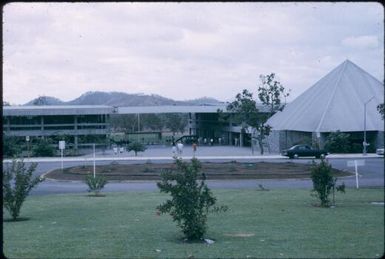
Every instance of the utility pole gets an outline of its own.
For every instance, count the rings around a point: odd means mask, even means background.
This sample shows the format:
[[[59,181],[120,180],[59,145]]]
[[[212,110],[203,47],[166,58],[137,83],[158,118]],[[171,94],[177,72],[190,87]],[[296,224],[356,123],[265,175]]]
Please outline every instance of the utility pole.
[[[367,154],[367,146],[370,144],[367,144],[366,137],[366,106],[374,97],[373,95],[369,100],[364,103],[364,133],[363,150],[363,155],[366,156]]]

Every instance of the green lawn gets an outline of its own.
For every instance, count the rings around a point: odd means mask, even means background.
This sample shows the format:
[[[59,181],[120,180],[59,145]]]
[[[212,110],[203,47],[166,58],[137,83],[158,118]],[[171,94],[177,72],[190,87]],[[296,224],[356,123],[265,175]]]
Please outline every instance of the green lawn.
[[[208,222],[209,227],[207,238],[217,240],[210,246],[202,243],[184,243],[180,231],[169,215],[156,216],[155,207],[169,196],[156,192],[109,193],[104,197],[89,197],[83,194],[40,196],[29,197],[22,208],[21,216],[30,220],[15,222],[3,221],[4,254],[10,258],[134,258],[154,258],[187,257],[191,255],[197,258],[239,258],[256,257],[265,258],[312,257],[321,258],[350,257],[373,258],[382,256],[384,251],[384,206],[370,204],[371,201],[384,201],[384,189],[347,189],[346,194],[336,194],[337,208],[322,208],[313,206],[317,201],[310,195],[310,190],[274,190],[268,191],[246,190],[214,190],[219,205],[224,204],[229,206],[229,210],[225,213],[210,215]],[[8,213],[4,211],[5,220],[9,218]]]

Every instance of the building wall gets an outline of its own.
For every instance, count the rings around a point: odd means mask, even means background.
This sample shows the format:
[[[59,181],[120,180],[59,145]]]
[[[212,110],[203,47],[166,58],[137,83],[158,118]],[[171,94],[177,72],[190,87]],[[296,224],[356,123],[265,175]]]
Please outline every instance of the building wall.
[[[28,136],[35,137],[62,136],[74,136],[74,143],[77,149],[78,141],[78,136],[85,136],[100,135],[105,137],[109,131],[108,115],[104,114],[94,115],[96,114],[88,115],[80,115],[42,115],[32,116],[34,115],[26,116],[7,116],[3,117],[3,131],[6,136],[20,137],[24,137]]]

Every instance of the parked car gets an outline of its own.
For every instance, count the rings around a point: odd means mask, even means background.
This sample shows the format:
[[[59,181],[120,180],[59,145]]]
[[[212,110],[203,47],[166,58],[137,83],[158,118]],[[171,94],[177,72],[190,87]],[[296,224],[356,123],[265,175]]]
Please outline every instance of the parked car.
[[[376,151],[377,156],[378,155],[380,155],[384,156],[384,147],[380,148],[379,147]]]
[[[282,154],[282,155],[287,156],[290,158],[307,157],[311,157],[313,156],[317,158],[325,157],[329,153],[324,150],[315,149],[307,145],[295,145],[288,149],[283,151]]]

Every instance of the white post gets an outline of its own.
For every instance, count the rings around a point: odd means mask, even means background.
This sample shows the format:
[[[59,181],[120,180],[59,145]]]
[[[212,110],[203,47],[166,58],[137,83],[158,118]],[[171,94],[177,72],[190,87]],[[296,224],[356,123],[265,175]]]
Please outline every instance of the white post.
[[[374,97],[375,96],[371,97],[368,101],[364,103],[364,133],[363,150],[363,155],[366,156],[367,154],[367,147],[368,145],[366,139],[366,106]]]
[[[93,144],[93,173],[94,179],[96,176],[96,172],[95,157],[95,144]]]
[[[61,149],[61,169],[63,172],[63,149]]]
[[[358,169],[357,160],[354,160],[355,169],[356,179],[356,188],[358,189],[359,188],[358,177]]]

